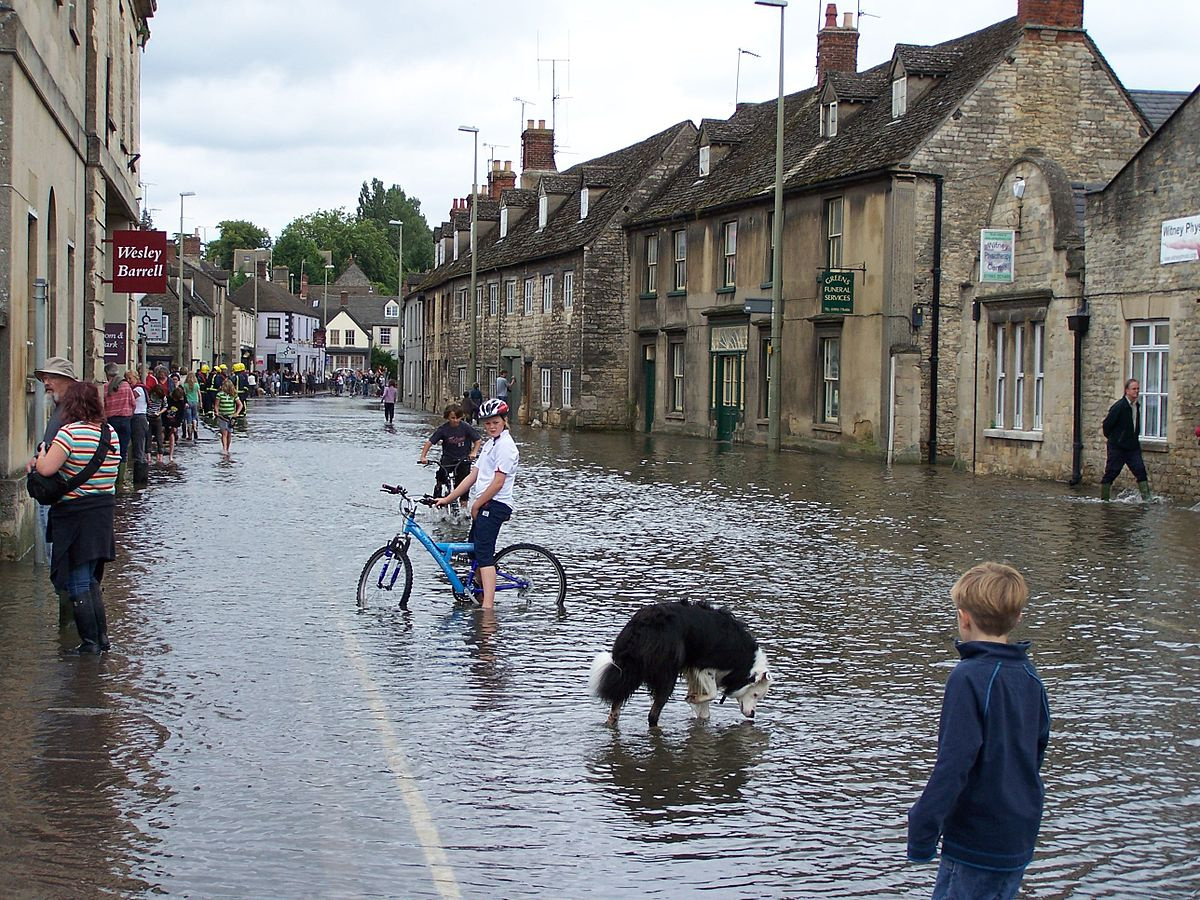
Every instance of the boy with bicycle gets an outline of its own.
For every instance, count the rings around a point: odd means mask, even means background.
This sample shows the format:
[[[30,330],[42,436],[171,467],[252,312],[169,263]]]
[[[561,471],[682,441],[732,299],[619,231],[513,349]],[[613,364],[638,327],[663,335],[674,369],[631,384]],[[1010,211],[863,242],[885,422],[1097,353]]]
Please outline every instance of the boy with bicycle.
[[[483,608],[493,608],[496,586],[495,549],[500,526],[511,517],[513,506],[513,492],[519,461],[519,452],[507,426],[508,404],[497,398],[486,400],[480,407],[479,414],[482,426],[489,437],[470,472],[448,495],[437,500],[436,505],[445,507],[470,491],[471,530],[467,540],[473,542],[478,575],[483,590],[481,601]]]
[[[447,492],[459,485],[470,474],[471,462],[478,455],[482,437],[470,424],[463,421],[463,409],[458,403],[452,403],[444,409],[445,422],[437,428],[423,446],[418,462],[422,465],[430,464],[427,455],[434,444],[441,444],[442,454],[436,478],[438,485],[444,485]]]

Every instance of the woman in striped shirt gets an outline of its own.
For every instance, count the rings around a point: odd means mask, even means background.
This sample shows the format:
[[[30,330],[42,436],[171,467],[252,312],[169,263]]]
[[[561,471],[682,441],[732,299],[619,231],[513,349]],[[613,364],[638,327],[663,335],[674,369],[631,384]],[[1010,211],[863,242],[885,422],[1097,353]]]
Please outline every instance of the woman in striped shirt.
[[[37,472],[45,476],[58,475],[67,481],[88,466],[104,438],[107,444],[101,465],[88,479],[50,507],[47,540],[52,540],[51,579],[55,587],[70,597],[81,642],[76,651],[83,653],[98,653],[109,649],[106,612],[100,586],[104,563],[115,559],[114,517],[115,485],[121,460],[119,440],[113,429],[105,424],[101,396],[94,385],[75,381],[68,389],[60,405],[63,425],[48,448],[44,446],[36,461]]]

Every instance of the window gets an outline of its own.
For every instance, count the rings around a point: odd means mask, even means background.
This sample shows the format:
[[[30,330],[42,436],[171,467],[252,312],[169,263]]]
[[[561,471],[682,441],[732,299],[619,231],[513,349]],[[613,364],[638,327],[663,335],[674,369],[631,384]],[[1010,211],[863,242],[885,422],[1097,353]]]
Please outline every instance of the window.
[[[997,325],[995,333],[995,404],[993,428],[1004,428],[1005,424],[1006,357],[1006,337],[1004,325]]]
[[[328,343],[332,345],[341,345],[340,335],[340,331],[337,329],[330,329],[328,333]]]
[[[658,242],[658,235],[646,235],[645,240],[645,249],[644,260],[645,264],[644,273],[643,294],[656,294],[657,284]]]
[[[548,196],[544,194],[540,194],[538,202],[538,230],[544,229],[547,223],[548,215]]]
[[[722,240],[723,256],[722,287],[734,287],[736,283],[737,221],[722,223]]]
[[[573,280],[574,282],[573,272],[565,272],[563,276],[563,309],[573,309]]]
[[[700,177],[704,177],[708,175],[710,171],[710,164],[711,158],[709,145],[699,147],[699,173]]]
[[[544,275],[542,289],[542,313],[550,313],[552,310],[553,286],[554,275]]]
[[[388,327],[380,328],[379,339],[380,346],[390,346],[392,343],[392,329]]]
[[[1039,322],[1033,324],[1033,338],[1034,342],[1033,361],[1034,390],[1033,399],[1033,416],[1032,429],[1041,431],[1043,427],[1044,399],[1045,350],[1044,345],[1044,323]]]
[[[892,117],[896,118],[905,114],[907,105],[907,76],[902,76],[893,80],[892,85]]]
[[[668,358],[670,369],[670,384],[668,402],[668,412],[682,413],[684,409],[684,343],[682,339],[670,341],[668,348]]]
[[[1140,436],[1150,439],[1166,440],[1167,436],[1168,414],[1168,373],[1169,323],[1165,321],[1140,321],[1131,323],[1130,363],[1129,376],[1138,380],[1140,387],[1139,403],[1141,408]]]
[[[840,417],[840,335],[820,338],[820,355],[822,370],[822,381],[819,414],[821,422],[838,424]]]
[[[588,189],[585,185],[580,192],[580,219],[581,221],[587,217],[589,206],[589,193]]]
[[[770,339],[769,332],[763,333],[760,329],[759,350],[759,378],[758,415],[763,420],[769,416],[770,382]]]
[[[464,288],[456,291],[456,308],[457,318],[464,319],[467,317],[467,304],[468,290]]]
[[[468,391],[467,378],[467,367],[461,366],[457,368],[457,387],[456,396],[460,398]]]
[[[475,288],[475,303],[474,314],[477,319],[482,317],[483,307],[483,288],[481,284]]]
[[[505,311],[506,315],[512,315],[515,310],[515,281],[510,280],[505,283]]]
[[[540,368],[540,401],[543,409],[548,409],[551,404],[551,369],[547,368]]]
[[[501,239],[507,236],[509,222],[508,217],[508,209],[506,205],[500,209],[500,218],[499,222],[500,234]]]
[[[490,283],[488,287],[488,297],[489,295],[488,307],[490,316],[496,316],[498,313],[499,283]]]
[[[524,313],[527,317],[533,314],[533,298],[535,287],[535,279],[531,277],[526,279],[524,283]]]
[[[834,101],[826,104],[822,107],[821,128],[821,135],[824,137],[833,137],[837,135],[838,117],[838,103]]]
[[[400,312],[399,305],[395,303],[388,303],[385,308],[385,318],[399,318]]]
[[[570,408],[572,405],[572,369],[563,369],[561,373],[562,408]]]
[[[825,204],[826,244],[826,266],[830,269],[840,268],[842,264],[843,222],[843,198],[838,197],[827,200]]]
[[[456,260],[459,258],[459,245],[460,241],[459,236],[460,232],[456,230],[453,235],[453,259]]]
[[[484,386],[495,385],[497,370],[495,366],[489,366],[486,370],[486,381],[484,382]]]
[[[352,329],[346,329],[344,336],[344,346],[355,346],[356,342],[356,332]]]
[[[687,235],[685,229],[673,231],[674,269],[673,290],[678,291],[685,291],[687,284]]]
[[[1024,356],[1024,326],[1016,325],[1013,331],[1013,400],[1013,429],[1023,429],[1024,407],[1025,371]]]
[[[273,338],[278,339],[281,335],[281,320],[277,318],[268,318],[267,323],[266,336],[268,339]]]
[[[445,263],[445,249],[443,241],[439,239],[436,245],[436,261],[435,265],[439,266]]]
[[[770,210],[767,214],[766,228],[767,240],[766,273],[763,279],[764,285],[769,285],[773,283],[774,265],[774,212]]]

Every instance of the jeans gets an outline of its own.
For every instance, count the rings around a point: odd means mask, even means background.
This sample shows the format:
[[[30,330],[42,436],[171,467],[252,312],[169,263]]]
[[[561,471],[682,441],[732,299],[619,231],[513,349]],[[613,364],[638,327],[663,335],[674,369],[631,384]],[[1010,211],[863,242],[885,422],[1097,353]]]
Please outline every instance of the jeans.
[[[143,462],[147,460],[148,452],[148,418],[146,414],[135,414],[132,419],[131,436],[131,453],[130,458],[136,462]]]
[[[997,871],[970,866],[942,856],[931,900],[1011,900],[1016,897],[1024,874],[1024,868],[1014,871]]]
[[[132,433],[132,417],[126,416],[116,416],[108,418],[108,422],[118,437],[120,450],[121,459],[125,460],[129,451]]]
[[[90,590],[94,582],[95,562],[90,561],[71,569],[68,576],[67,584],[62,586],[69,596],[73,597],[85,594]]]

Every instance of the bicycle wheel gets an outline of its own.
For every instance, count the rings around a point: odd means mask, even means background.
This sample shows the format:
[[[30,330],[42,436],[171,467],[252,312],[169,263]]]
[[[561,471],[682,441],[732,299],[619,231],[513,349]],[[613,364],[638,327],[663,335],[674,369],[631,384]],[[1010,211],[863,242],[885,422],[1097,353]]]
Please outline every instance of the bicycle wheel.
[[[394,604],[402,609],[406,609],[413,582],[412,565],[407,553],[397,555],[390,544],[377,549],[368,560],[361,573],[357,590],[357,605],[359,609],[384,608]]]
[[[496,555],[495,562],[497,573],[497,599],[526,606],[542,606],[552,604],[561,608],[564,604],[566,589],[566,578],[564,568],[556,557],[548,550],[535,544],[522,543],[508,546]]]

